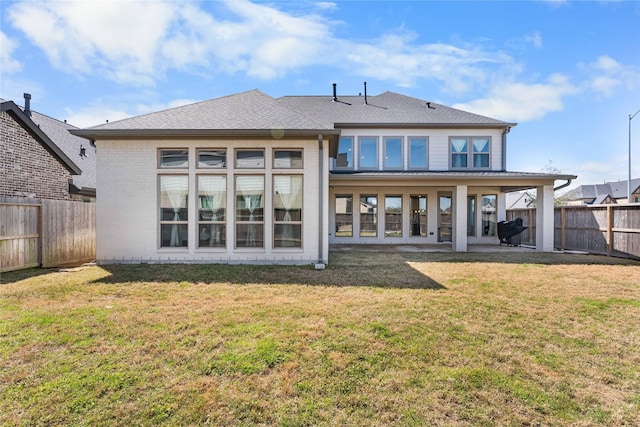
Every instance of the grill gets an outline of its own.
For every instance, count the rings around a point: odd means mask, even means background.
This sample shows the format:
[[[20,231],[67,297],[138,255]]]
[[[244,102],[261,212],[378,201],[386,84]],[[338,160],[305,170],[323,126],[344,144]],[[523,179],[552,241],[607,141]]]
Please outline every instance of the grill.
[[[498,231],[498,236],[500,241],[500,245],[504,244],[512,246],[520,246],[520,234],[529,227],[522,226],[523,222],[522,218],[517,218],[512,221],[501,221],[497,223]]]

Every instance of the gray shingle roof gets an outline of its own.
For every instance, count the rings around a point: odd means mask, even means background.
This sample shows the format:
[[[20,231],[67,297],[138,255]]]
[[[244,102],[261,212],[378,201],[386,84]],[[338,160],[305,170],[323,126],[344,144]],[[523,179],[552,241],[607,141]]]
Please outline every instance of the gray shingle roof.
[[[338,127],[342,125],[396,125],[401,126],[415,125],[430,126],[447,125],[496,126],[500,127],[515,126],[515,123],[509,123],[483,116],[459,110],[432,102],[428,106],[426,101],[392,92],[385,92],[376,96],[368,96],[366,105],[364,96],[338,96],[335,102],[331,96],[284,96],[277,100],[305,114],[326,122],[334,124]]]
[[[7,101],[1,100],[1,110],[6,112],[23,127],[59,161],[72,174],[77,174],[82,171],[78,166],[75,161],[54,138],[50,135],[45,130],[32,115],[31,117],[24,113],[23,109],[12,101]]]
[[[254,90],[213,99],[144,115],[104,124],[90,128],[92,130],[242,130],[263,130],[280,129],[303,130],[326,130],[333,129],[332,124],[316,120],[292,109],[258,90]]]
[[[31,118],[40,128],[81,170],[83,174],[72,176],[73,185],[80,189],[84,189],[94,193],[96,186],[96,157],[95,148],[91,146],[86,139],[73,135],[68,131],[78,128],[32,110]],[[80,156],[80,148],[85,147],[85,157]]]
[[[610,196],[615,199],[626,198],[628,195],[627,180],[622,181],[606,182],[602,184],[582,185],[566,193],[565,197],[570,200],[583,200],[587,201],[592,200],[600,200],[602,196]],[[631,191],[634,192],[640,187],[640,178],[631,179]]]

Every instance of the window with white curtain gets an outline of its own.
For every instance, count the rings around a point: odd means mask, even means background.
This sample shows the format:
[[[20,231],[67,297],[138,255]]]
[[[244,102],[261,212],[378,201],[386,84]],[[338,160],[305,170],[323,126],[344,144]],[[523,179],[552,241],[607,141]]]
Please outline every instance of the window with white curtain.
[[[283,247],[302,247],[302,219],[303,197],[303,179],[302,175],[277,175],[273,177],[274,238],[274,248]]]
[[[236,206],[236,248],[264,248],[264,194],[265,180],[264,175],[238,175],[236,178],[235,194]]]
[[[226,247],[226,191],[227,181],[226,176],[206,175],[198,175],[198,247]]]
[[[451,169],[490,169],[490,157],[491,137],[450,137]]]
[[[188,175],[159,175],[159,182],[160,218],[160,247],[188,247]]]

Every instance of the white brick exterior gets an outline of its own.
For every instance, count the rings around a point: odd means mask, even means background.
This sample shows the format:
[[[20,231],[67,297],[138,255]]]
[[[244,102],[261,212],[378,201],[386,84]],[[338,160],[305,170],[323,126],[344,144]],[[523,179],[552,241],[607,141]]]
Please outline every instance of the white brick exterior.
[[[313,139],[299,140],[285,139],[277,140],[253,139],[239,140],[235,139],[139,140],[99,140],[97,150],[97,186],[99,194],[97,201],[97,259],[101,263],[174,262],[203,263],[244,263],[307,264],[327,261],[328,255],[328,163],[328,141],[323,142],[322,162],[324,169],[321,183],[319,142]],[[274,148],[303,148],[303,193],[302,248],[273,248],[273,198],[273,174],[293,174],[299,172],[282,169],[272,170],[272,152]],[[227,248],[197,248],[196,175],[201,174],[227,174]],[[189,183],[189,246],[185,248],[160,248],[159,235],[159,178],[161,174],[187,174]],[[265,174],[264,248],[235,248],[235,211],[234,176],[240,174]],[[234,149],[265,148],[265,168],[258,170],[235,170],[233,166]],[[227,150],[228,167],[224,170],[196,169],[196,152],[198,148],[223,148]],[[189,149],[189,169],[158,169],[158,152],[160,148]]]

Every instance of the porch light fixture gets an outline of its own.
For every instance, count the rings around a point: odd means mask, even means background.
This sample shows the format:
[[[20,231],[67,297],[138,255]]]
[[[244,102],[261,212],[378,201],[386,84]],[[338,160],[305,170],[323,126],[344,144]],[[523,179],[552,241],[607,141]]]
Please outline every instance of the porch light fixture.
[[[631,121],[640,111],[640,109],[633,114],[634,115],[629,114],[629,120],[628,131],[629,135],[628,142],[628,180],[627,184],[628,190],[628,203],[632,203],[631,186]]]

